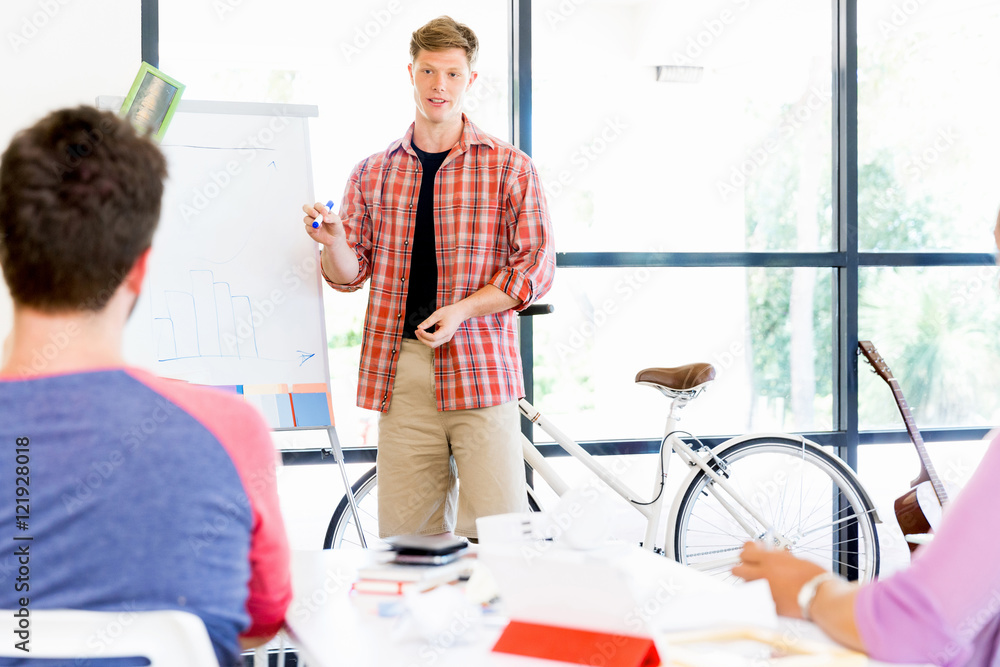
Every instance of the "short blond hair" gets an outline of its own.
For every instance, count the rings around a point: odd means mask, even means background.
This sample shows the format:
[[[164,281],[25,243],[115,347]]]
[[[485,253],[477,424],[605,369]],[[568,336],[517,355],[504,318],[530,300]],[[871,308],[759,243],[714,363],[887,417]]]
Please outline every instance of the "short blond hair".
[[[434,19],[412,33],[410,48],[411,62],[416,60],[417,54],[422,50],[431,52],[447,50],[453,48],[460,48],[465,51],[470,70],[474,68],[478,53],[479,46],[477,37],[471,28],[454,20],[448,16],[444,15]]]

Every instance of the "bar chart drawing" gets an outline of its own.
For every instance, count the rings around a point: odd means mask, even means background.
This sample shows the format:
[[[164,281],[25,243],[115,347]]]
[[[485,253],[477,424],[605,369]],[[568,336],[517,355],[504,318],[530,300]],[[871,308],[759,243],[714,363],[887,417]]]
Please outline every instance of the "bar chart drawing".
[[[166,316],[154,317],[154,335],[158,361],[211,357],[243,359],[260,359],[252,299],[248,295],[233,294],[230,283],[215,279],[214,270],[193,269],[188,271],[191,283],[191,291],[163,290]]]

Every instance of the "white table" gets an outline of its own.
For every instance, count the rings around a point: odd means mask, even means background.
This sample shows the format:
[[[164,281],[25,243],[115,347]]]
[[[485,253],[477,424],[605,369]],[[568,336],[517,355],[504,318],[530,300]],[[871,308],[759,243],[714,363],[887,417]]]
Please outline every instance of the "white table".
[[[490,650],[506,624],[504,619],[486,617],[481,621],[458,614],[447,622],[445,630],[431,639],[398,636],[397,618],[379,616],[376,610],[377,601],[368,600],[361,604],[349,594],[358,568],[367,562],[368,555],[361,551],[293,551],[292,566],[294,597],[286,618],[286,623],[296,647],[308,667],[431,667],[480,667],[553,667],[562,663],[497,653]],[[824,636],[813,624],[788,620],[786,630],[796,635],[815,639]],[[872,667],[884,666],[882,662],[868,661]]]

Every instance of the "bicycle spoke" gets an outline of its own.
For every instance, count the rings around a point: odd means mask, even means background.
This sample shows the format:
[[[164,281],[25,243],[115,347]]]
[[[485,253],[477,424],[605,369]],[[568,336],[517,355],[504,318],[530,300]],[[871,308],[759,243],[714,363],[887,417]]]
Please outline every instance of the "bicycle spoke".
[[[846,522],[851,521],[858,522],[860,519],[860,515],[854,513],[839,519],[837,519],[828,524],[824,525],[800,534],[804,536],[821,529],[828,527],[837,526]],[[872,513],[875,510],[870,510],[866,513]]]
[[[716,535],[728,538],[739,538],[745,541],[745,538],[742,537],[742,529],[736,526],[739,532],[724,532],[720,530],[711,530],[700,528],[689,529],[689,532],[695,532],[708,535]]]

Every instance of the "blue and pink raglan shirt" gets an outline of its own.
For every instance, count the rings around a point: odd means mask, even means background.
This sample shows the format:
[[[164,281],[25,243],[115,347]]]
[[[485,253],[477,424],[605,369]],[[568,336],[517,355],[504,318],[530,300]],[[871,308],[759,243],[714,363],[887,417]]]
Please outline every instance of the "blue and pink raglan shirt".
[[[121,612],[124,624],[130,612],[158,609],[182,609],[199,615],[208,629],[221,665],[238,664],[238,636],[269,636],[281,627],[291,594],[287,540],[276,493],[274,447],[262,418],[242,400],[210,389],[162,379],[137,369],[113,369],[26,379],[0,378],[0,503],[0,609],[18,609],[26,597],[29,611],[60,608]],[[20,567],[28,560],[27,577]]]

